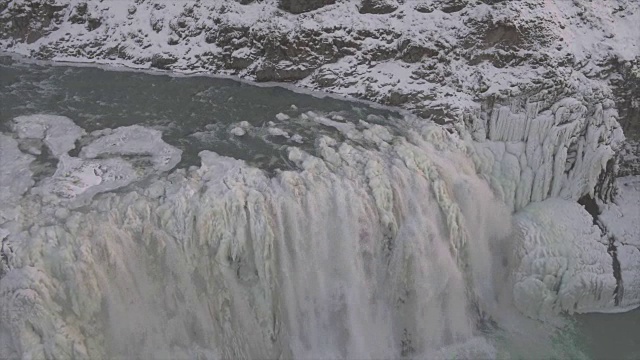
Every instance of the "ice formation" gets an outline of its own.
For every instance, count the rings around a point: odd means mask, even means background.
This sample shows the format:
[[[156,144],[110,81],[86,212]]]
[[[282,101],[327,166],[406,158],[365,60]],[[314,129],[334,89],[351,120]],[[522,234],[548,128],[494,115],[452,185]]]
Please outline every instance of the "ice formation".
[[[603,311],[638,304],[638,293],[625,294],[624,304],[615,304],[616,282],[606,241],[587,213],[577,203],[557,198],[529,204],[516,214],[512,233],[510,209],[495,198],[472,156],[475,142],[440,127],[409,119],[401,132],[361,120],[357,125],[335,116],[309,112],[299,115],[309,121],[336,129],[341,136],[321,134],[304,142],[313,144],[313,154],[296,146],[288,148],[288,159],[298,170],[276,172],[273,176],[240,160],[202,150],[200,166],[166,172],[177,165],[181,152],[162,141],[160,131],[134,126],[94,132],[81,138],[79,156],[61,155],[55,173],[32,186],[31,173],[23,171],[19,182],[1,182],[12,187],[12,198],[3,198],[1,212],[2,262],[0,284],[0,357],[110,358],[115,357],[294,358],[449,357],[496,357],[497,344],[479,334],[478,322],[505,319],[505,296],[528,316],[545,319],[561,311]],[[0,162],[14,169],[27,167],[35,158],[20,151],[18,132],[0,135]],[[618,248],[625,283],[637,282],[637,271],[628,260],[637,254]],[[271,134],[245,123],[236,126],[250,133]]]
[[[85,134],[84,130],[75,124],[69,118],[62,116],[49,115],[37,114],[39,115],[20,116],[15,118],[12,125],[13,130],[20,139],[27,139],[42,140],[46,145],[53,156],[57,158],[67,153],[71,150],[75,148],[75,141]]]
[[[542,201],[552,196],[575,201],[585,195],[596,197],[594,193],[601,175],[606,172],[608,163],[614,161],[616,150],[620,148],[624,137],[617,121],[617,113],[611,101],[594,105],[590,114],[584,103],[573,98],[564,98],[554,103],[539,101],[528,102],[523,106],[496,106],[490,113],[490,119],[479,116],[469,116],[469,130],[474,140],[474,159],[481,173],[485,175],[500,198],[512,209],[519,210],[531,202]]]
[[[163,174],[167,167],[156,167],[144,183],[132,182],[124,191],[104,193],[75,210],[62,201],[48,202],[40,188],[61,182],[79,194],[108,191],[121,185],[105,179],[111,168],[107,160],[127,163],[110,144],[118,143],[119,154],[146,154],[138,139],[154,132],[143,128],[118,128],[84,146],[80,158],[62,156],[55,174],[21,198],[20,224],[3,228],[3,275],[0,281],[0,357],[101,358],[119,356],[234,358],[312,357],[370,357],[427,354],[457,343],[456,351],[477,354],[493,347],[477,337],[472,303],[491,311],[495,310],[491,275],[495,270],[490,251],[509,233],[510,213],[496,201],[486,183],[476,176],[474,163],[462,154],[464,147],[456,137],[434,126],[400,137],[377,125],[367,125],[363,132],[348,128],[350,141],[340,143],[323,135],[315,142],[320,158],[291,147],[288,160],[299,165],[298,171],[284,171],[273,177],[238,160],[203,151],[200,167]],[[133,165],[113,177],[127,181]],[[2,136],[16,151],[10,159],[19,158],[15,140]],[[108,153],[111,158],[82,159]],[[476,350],[463,350],[466,342]]]
[[[599,228],[593,224],[589,215],[578,203],[559,199],[551,199],[529,205],[515,217],[515,233],[514,240],[518,248],[515,252],[515,263],[519,265],[515,272],[514,298],[516,306],[526,314],[536,318],[553,317],[562,311],[575,312],[586,312],[615,308],[614,299],[617,285],[611,267],[612,260],[607,251],[607,245],[601,242],[602,234]]]
[[[28,166],[33,161],[34,157],[20,151],[17,141],[11,137],[0,133],[0,205],[0,221],[3,223],[13,220],[16,216],[16,212],[12,205],[16,205],[22,195],[33,185],[32,173]]]
[[[158,130],[148,129],[138,125],[132,125],[118,128],[114,130],[107,130],[97,131],[95,134],[98,138],[83,148],[80,154],[82,158],[92,159],[103,156],[126,155],[148,156],[152,162],[154,170],[165,171],[172,169],[180,160],[181,151],[165,143],[161,138],[162,133]]]

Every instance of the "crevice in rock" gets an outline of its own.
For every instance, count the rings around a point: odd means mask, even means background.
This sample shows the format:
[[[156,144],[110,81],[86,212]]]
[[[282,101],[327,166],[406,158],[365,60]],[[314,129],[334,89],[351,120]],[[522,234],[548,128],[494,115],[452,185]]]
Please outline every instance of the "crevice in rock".
[[[607,161],[605,168],[599,175],[598,180],[594,188],[594,195],[606,203],[612,201],[616,194],[616,188],[615,184],[616,174],[616,168],[617,158],[613,157]]]
[[[613,293],[614,295],[614,302],[615,306],[620,306],[624,293],[624,289],[623,280],[621,274],[621,266],[619,260],[617,256],[617,247],[615,244],[615,237],[611,236],[609,239],[609,243],[607,251],[612,258],[613,275],[616,280],[616,286]]]
[[[579,198],[578,203],[584,207],[587,212],[591,215],[593,220],[593,224],[597,226],[602,230],[604,230],[598,220],[598,217],[601,213],[599,208],[595,199],[588,194],[587,194]]]
[[[411,336],[407,329],[408,328],[404,328],[403,335],[401,341],[401,349],[400,353],[401,357],[410,357],[413,353],[414,355],[415,350],[412,344]]]
[[[11,269],[9,262],[9,257],[8,253],[14,252],[8,243],[8,236],[3,238],[0,244],[0,279],[2,279],[7,272]]]
[[[613,293],[614,297],[614,305],[618,306],[621,304],[624,292],[623,282],[621,272],[621,265],[617,255],[617,247],[615,243],[615,237],[609,236],[608,240],[607,253],[612,257],[612,265],[613,275],[616,281],[616,286]],[[594,198],[587,194],[582,197],[578,200],[578,203],[583,206],[588,213],[592,216],[594,225],[598,226],[603,233],[607,234],[607,229],[598,219],[601,212]]]
[[[615,237],[611,236],[608,239],[607,253],[612,257],[612,265],[613,275],[616,281],[616,286],[613,293],[615,306],[620,306],[624,292],[623,280],[622,279],[620,262],[617,255],[617,247],[615,243]],[[603,233],[607,233],[607,230],[604,226],[598,219],[601,212],[594,198],[587,194],[579,199],[578,203],[583,206],[588,213],[593,217],[593,224],[599,227]]]

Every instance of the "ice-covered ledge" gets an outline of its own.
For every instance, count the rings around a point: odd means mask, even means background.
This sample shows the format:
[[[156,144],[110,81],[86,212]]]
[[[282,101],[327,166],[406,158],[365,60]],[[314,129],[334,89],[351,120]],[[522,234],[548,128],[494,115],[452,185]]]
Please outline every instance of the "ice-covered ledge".
[[[521,209],[530,203],[556,197],[576,201],[585,196],[610,202],[614,188],[616,154],[622,146],[624,135],[617,121],[617,113],[614,102],[604,97],[599,101],[587,98],[562,97],[548,98],[532,96],[524,99],[518,98],[496,104],[489,108],[469,113],[465,120],[474,144],[474,158],[480,173],[484,174],[494,190],[507,205],[514,210]]]

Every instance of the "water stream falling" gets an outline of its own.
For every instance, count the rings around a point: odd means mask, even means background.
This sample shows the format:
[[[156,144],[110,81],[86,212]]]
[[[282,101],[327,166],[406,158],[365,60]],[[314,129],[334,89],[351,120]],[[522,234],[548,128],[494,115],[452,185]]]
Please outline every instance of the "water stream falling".
[[[464,142],[444,128],[364,105],[297,94],[281,88],[259,88],[224,79],[182,78],[87,68],[56,67],[7,62],[0,67],[0,159],[6,179],[18,179],[2,188],[8,195],[0,199],[0,236],[4,237],[0,289],[0,358],[23,356],[38,358],[234,358],[360,359],[369,358],[486,358],[582,356],[567,334],[558,336],[551,327],[522,317],[511,305],[509,283],[511,215],[477,174]],[[53,129],[51,114],[71,118],[65,128]]]

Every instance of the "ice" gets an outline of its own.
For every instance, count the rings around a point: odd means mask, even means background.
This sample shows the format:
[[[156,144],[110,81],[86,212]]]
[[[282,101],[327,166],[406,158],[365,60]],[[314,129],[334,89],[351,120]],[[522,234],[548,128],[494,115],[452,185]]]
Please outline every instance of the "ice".
[[[123,155],[146,156],[150,157],[154,170],[165,171],[170,170],[179,163],[181,156],[181,150],[167,144],[162,139],[162,134],[159,130],[150,129],[137,125],[133,125],[118,128],[112,131],[108,131],[86,146],[83,147],[79,157],[91,159],[101,156],[110,155]]]
[[[315,141],[318,157],[293,147],[289,156],[301,169],[278,172],[273,178],[243,162],[207,151],[201,152],[201,167],[165,173],[151,160],[154,175],[143,182],[133,175],[150,172],[120,156],[147,154],[150,148],[164,149],[158,133],[138,126],[93,133],[97,138],[80,150],[80,159],[62,155],[57,172],[34,190],[32,196],[22,199],[30,213],[8,237],[13,252],[0,285],[0,356],[79,358],[145,357],[208,358],[340,357],[344,358],[397,357],[406,339],[417,356],[433,353],[491,353],[491,343],[474,341],[475,315],[467,305],[472,300],[490,312],[498,309],[491,295],[494,291],[492,250],[510,229],[509,212],[495,200],[487,184],[477,176],[473,162],[465,156],[450,156],[460,151],[459,139],[443,130],[422,131],[406,138],[372,126],[363,130],[349,129],[359,146],[322,135]],[[63,201],[46,201],[52,196],[84,198],[82,207],[76,208]],[[150,138],[157,142],[151,145],[138,142]],[[451,341],[468,344],[450,347]]]
[[[290,138],[290,136],[286,131],[276,127],[269,127],[267,131],[268,131],[269,135],[274,136],[279,136],[287,138]]]
[[[276,119],[280,121],[285,121],[289,119],[290,117],[287,115],[283,113],[279,113],[277,114],[276,115]]]
[[[0,133],[0,202],[7,202],[17,199],[29,189],[33,184],[32,175],[29,166],[35,157],[23,153],[19,150],[17,141],[11,137]]]
[[[120,158],[114,158],[91,160],[77,158],[64,155],[60,159],[55,173],[34,190],[35,194],[40,194],[44,200],[53,202],[70,201],[69,207],[73,208],[87,204],[96,194],[114,190],[128,185],[142,178],[142,173],[138,172],[128,161]]]
[[[520,141],[485,142],[484,153],[468,138],[435,125],[409,118],[399,130],[360,121],[356,124],[329,114],[306,112],[304,121],[333,130],[309,134],[305,149],[293,146],[286,148],[291,169],[270,174],[243,161],[208,151],[200,151],[201,166],[175,169],[181,152],[163,141],[161,131],[138,126],[96,131],[83,138],[79,157],[61,154],[56,172],[40,181],[29,193],[31,172],[25,172],[11,201],[21,206],[0,203],[10,222],[0,223],[3,257],[0,287],[0,357],[111,358],[115,357],[228,358],[359,358],[412,356],[420,358],[492,357],[499,353],[493,340],[478,337],[478,322],[492,319],[507,332],[521,328],[523,319],[510,304],[531,318],[549,320],[561,312],[616,311],[640,302],[637,247],[617,244],[621,283],[615,276],[608,241],[587,212],[577,202],[552,196],[541,202],[519,199],[520,182],[552,191],[555,171],[536,181],[538,174],[513,171],[527,162],[527,144]],[[12,136],[0,135],[0,161],[12,168],[27,169],[33,157],[22,153]],[[247,121],[229,127],[258,132]],[[549,163],[544,156],[530,160],[540,168]],[[262,135],[289,127],[266,126]],[[512,218],[510,206],[519,201],[522,207]],[[500,184],[495,195],[490,186],[497,178]],[[616,305],[615,289],[625,293]],[[544,146],[533,153],[545,154]],[[489,172],[481,164],[492,164]]]
[[[230,133],[235,136],[239,136],[240,137],[245,135],[246,133],[246,132],[243,128],[239,127],[234,127],[234,128],[230,130]]]
[[[43,140],[54,157],[58,158],[64,154],[75,148],[75,143],[81,136],[85,135],[85,131],[74,123],[71,119],[61,116],[39,114],[35,115],[21,116],[13,118],[12,129],[20,139],[36,139]]]
[[[517,211],[532,202],[538,202],[550,198],[559,198],[576,201],[585,195],[595,196],[594,191],[600,175],[605,171],[608,162],[613,160],[624,139],[621,129],[617,121],[617,113],[607,101],[596,105],[594,114],[585,114],[586,106],[575,98],[564,98],[550,105],[550,110],[539,111],[544,102],[529,102],[524,108],[497,106],[492,110],[490,120],[486,123],[480,119],[475,119],[471,127],[473,157],[480,172],[486,176],[493,189],[510,208]]]
[[[17,141],[11,137],[0,133],[0,227],[4,222],[17,220],[19,216],[19,207],[16,207],[22,195],[27,192],[34,182],[32,178],[33,174],[30,169],[30,165],[34,159],[33,156],[23,153],[19,150]]]
[[[617,285],[612,268],[612,259],[602,238],[602,231],[593,224],[592,217],[577,203],[560,199],[549,199],[542,202],[531,204],[515,215],[515,234],[514,238],[516,249],[512,260],[514,268],[514,301],[519,310],[532,318],[551,319],[561,312],[583,312],[615,310],[614,291]]]

